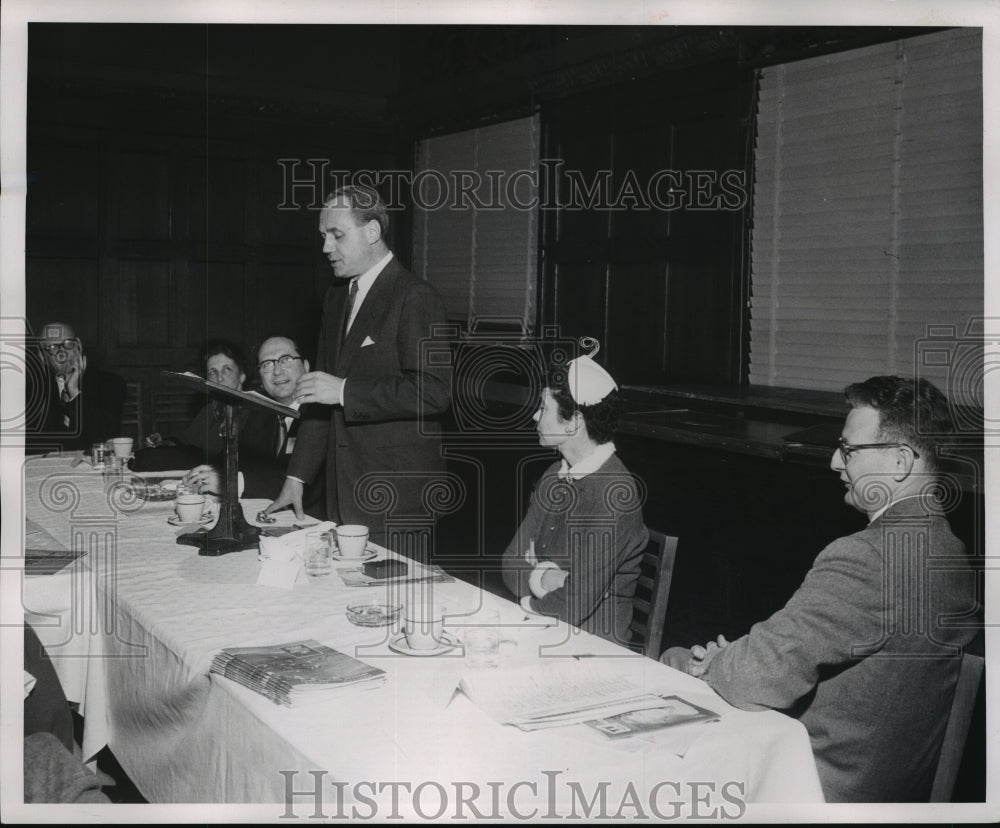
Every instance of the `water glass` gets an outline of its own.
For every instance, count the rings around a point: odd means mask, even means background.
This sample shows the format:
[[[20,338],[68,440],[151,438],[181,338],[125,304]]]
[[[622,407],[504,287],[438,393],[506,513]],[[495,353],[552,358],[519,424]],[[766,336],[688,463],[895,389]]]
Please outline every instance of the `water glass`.
[[[332,570],[332,549],[328,537],[323,533],[308,533],[305,538],[303,552],[304,571],[311,577],[324,577],[330,574]]]
[[[464,639],[464,656],[465,664],[468,668],[477,669],[497,667],[499,662],[500,633],[499,620],[499,613],[495,611],[481,611],[469,619],[471,625],[466,628]]]

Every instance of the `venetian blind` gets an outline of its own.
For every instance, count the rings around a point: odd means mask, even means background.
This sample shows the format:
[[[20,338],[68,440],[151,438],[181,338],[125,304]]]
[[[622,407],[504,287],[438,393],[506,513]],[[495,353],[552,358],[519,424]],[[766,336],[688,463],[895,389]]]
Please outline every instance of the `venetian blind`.
[[[533,329],[537,273],[539,116],[526,118],[421,141],[417,144],[417,168],[414,180],[414,268],[439,290],[445,301],[449,318],[469,326],[494,321],[515,323],[527,332]]]
[[[959,340],[984,312],[982,148],[982,58],[980,29],[956,29],[769,68],[762,72],[759,93],[752,244],[750,383],[838,391],[847,384],[877,374],[921,375],[946,388],[947,360],[926,365],[919,355],[926,336],[953,330]]]

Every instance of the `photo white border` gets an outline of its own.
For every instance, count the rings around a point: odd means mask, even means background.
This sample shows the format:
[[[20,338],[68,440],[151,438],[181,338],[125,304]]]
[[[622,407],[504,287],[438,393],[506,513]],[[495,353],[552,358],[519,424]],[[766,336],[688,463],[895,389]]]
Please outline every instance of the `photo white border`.
[[[486,0],[461,4],[448,0],[365,0],[258,0],[254,2],[211,0],[3,0],[0,11],[0,318],[24,318],[27,60],[27,26],[29,22],[78,22],[312,24],[420,24],[735,25],[971,26],[983,28],[985,310],[987,319],[1000,319],[1000,286],[998,276],[998,209],[996,195],[1000,129],[1000,6],[993,0],[783,0],[646,0],[541,0],[537,2]],[[25,806],[21,804],[20,702],[15,682],[21,654],[19,582],[5,577],[0,582],[0,631],[3,660],[0,720],[0,758],[3,813],[7,822],[279,822],[273,806],[216,805],[200,806]],[[987,804],[897,806],[893,805],[750,806],[743,822],[866,822],[909,821],[936,822],[996,821],[1000,816],[1000,773],[987,774]],[[21,449],[0,448],[0,471],[3,521],[0,550],[18,549],[22,530]],[[991,627],[998,625],[998,607],[987,603],[987,768],[1000,767],[1000,730],[996,714],[999,643]],[[9,382],[6,372],[0,402],[4,416],[23,409],[23,384]],[[1000,474],[993,452],[986,450],[985,484],[987,493],[997,492]],[[997,376],[986,372],[985,411],[1000,412]],[[998,520],[987,507],[986,555],[996,555]],[[987,596],[997,595],[1000,572],[986,572]]]

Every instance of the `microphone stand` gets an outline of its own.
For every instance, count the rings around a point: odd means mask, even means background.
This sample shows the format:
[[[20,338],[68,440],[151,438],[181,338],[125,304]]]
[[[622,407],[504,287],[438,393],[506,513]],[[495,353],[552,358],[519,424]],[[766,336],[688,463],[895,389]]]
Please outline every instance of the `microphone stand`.
[[[225,488],[216,525],[209,531],[202,529],[192,533],[186,533],[177,537],[177,543],[199,547],[199,555],[217,556],[258,546],[260,530],[248,523],[238,498],[238,422],[234,411],[240,404],[227,399],[224,404],[225,408],[222,433],[225,439],[225,453],[226,463]]]

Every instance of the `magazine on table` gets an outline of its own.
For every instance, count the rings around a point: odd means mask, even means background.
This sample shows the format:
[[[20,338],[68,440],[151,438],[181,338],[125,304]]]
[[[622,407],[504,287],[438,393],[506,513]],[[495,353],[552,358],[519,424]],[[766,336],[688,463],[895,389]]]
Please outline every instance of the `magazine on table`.
[[[310,639],[268,646],[228,648],[221,650],[213,659],[210,672],[229,678],[267,697],[276,703],[291,706],[328,700],[349,690],[371,689],[384,683],[386,675],[382,669],[374,667],[316,641]]]
[[[527,667],[505,670],[501,677],[486,671],[465,673],[460,684],[462,691],[478,706],[500,723],[513,725],[524,730],[530,730],[605,720],[612,721],[623,714],[670,708],[679,723],[682,716],[689,722],[695,715],[705,721],[717,715],[668,693],[648,681],[641,667],[629,670],[620,658],[611,658],[602,666],[593,658],[581,661],[571,659],[553,658]],[[650,713],[645,718],[651,720],[668,716]]]
[[[655,698],[651,699],[649,705],[642,705],[632,710],[600,718],[585,721],[584,724],[612,739],[619,739],[665,729],[698,723],[714,722],[720,719],[718,714],[675,695],[656,694]]]

